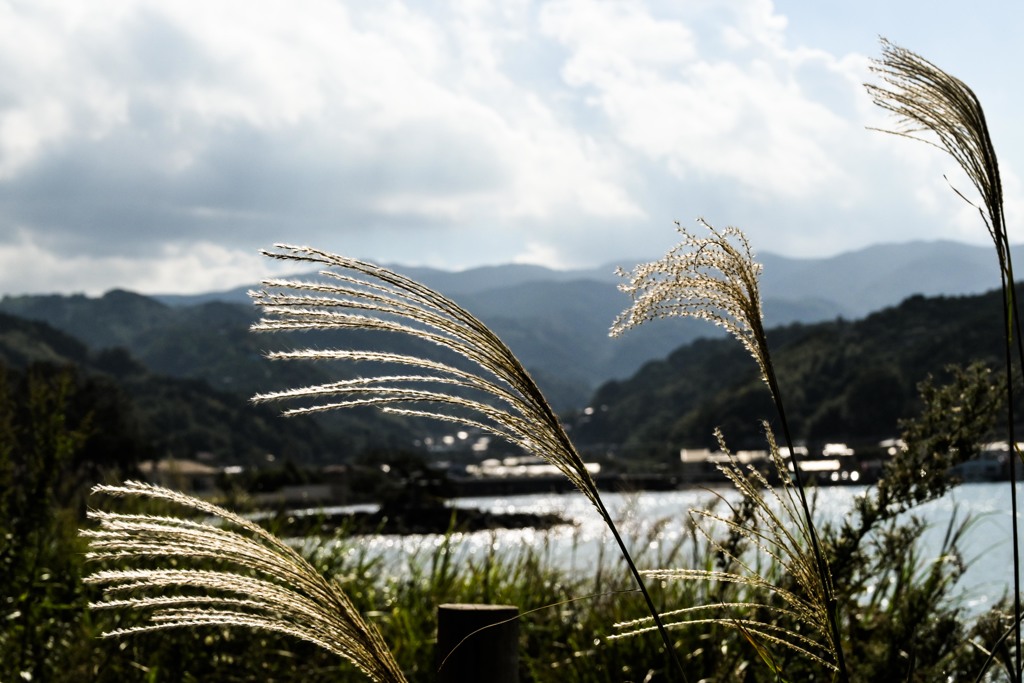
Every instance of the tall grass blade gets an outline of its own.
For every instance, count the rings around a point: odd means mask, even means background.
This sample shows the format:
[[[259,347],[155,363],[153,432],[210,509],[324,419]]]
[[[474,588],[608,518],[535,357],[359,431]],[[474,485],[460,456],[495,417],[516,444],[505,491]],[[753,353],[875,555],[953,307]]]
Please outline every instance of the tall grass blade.
[[[554,465],[593,504],[609,528],[645,600],[667,650],[685,681],[685,674],[643,580],[585,464],[543,394],[515,355],[487,326],[447,297],[409,278],[370,263],[306,247],[278,245],[276,251],[263,252],[272,258],[322,266],[321,281],[265,280],[263,290],[249,293],[265,315],[252,329],[259,331],[316,330],[357,330],[398,334],[434,344],[464,362],[444,362],[413,355],[386,353],[369,349],[308,349],[270,353],[270,359],[333,360],[397,367],[400,371],[257,395],[254,402],[304,400],[306,404],[284,411],[286,416],[371,405],[389,413],[434,419],[478,428]]]
[[[706,237],[698,237],[676,223],[683,240],[658,261],[639,265],[631,273],[619,272],[628,280],[619,287],[633,299],[633,305],[619,316],[612,325],[611,335],[617,335],[651,320],[668,317],[688,317],[706,320],[724,328],[740,341],[756,361],[776,407],[793,468],[794,489],[798,500],[803,527],[808,535],[818,583],[824,592],[836,669],[841,680],[848,680],[838,623],[837,604],[831,585],[830,572],[816,532],[780,389],[771,358],[764,328],[759,283],[762,266],[754,260],[753,252],[743,232],[733,226],[719,231],[700,218],[699,222],[710,234]]]
[[[718,466],[740,494],[751,503],[752,517],[739,519],[703,509],[690,510],[694,526],[716,552],[728,560],[724,569],[660,569],[643,572],[651,578],[737,585],[760,600],[723,601],[688,607],[663,613],[669,628],[680,628],[703,624],[714,624],[738,630],[746,637],[756,637],[768,643],[784,647],[834,672],[839,672],[837,651],[840,645],[835,641],[830,615],[833,589],[831,583],[822,583],[814,554],[808,552],[814,532],[804,521],[798,495],[771,432],[767,431],[770,454],[781,483],[773,487],[757,469],[749,465],[744,468],[728,451],[720,432],[716,432],[722,451],[729,455],[729,463]],[[765,577],[764,570],[751,564],[752,558],[717,540],[710,526],[724,527],[729,535],[744,539],[756,552],[758,559],[768,558],[783,575],[773,580]],[[635,635],[649,628],[642,620],[617,624],[624,636]],[[759,656],[764,658],[768,652],[756,647]]]
[[[103,633],[106,638],[180,627],[218,626],[241,627],[285,634],[316,645],[352,663],[376,683],[401,683],[406,680],[377,629],[365,620],[337,584],[324,578],[296,551],[259,526],[216,505],[161,487],[130,481],[120,486],[96,486],[93,493],[163,500],[224,522],[222,526],[178,517],[89,511],[89,517],[97,521],[100,528],[81,531],[91,547],[86,559],[115,562],[153,558],[187,567],[213,562],[220,568],[152,569],[142,563],[136,568],[97,571],[85,578],[85,582],[103,586],[105,599],[91,604],[91,608],[140,610],[148,616],[144,624]]]
[[[1002,292],[1005,346],[1005,388],[1007,400],[1007,425],[1009,444],[1020,458],[1015,433],[1012,357],[1015,337],[1018,359],[1024,364],[1024,342],[1016,299],[1010,246],[1005,224],[1002,187],[997,158],[981,103],[975,94],[965,83],[918,55],[883,39],[882,56],[872,67],[882,83],[866,85],[876,104],[894,114],[900,125],[889,133],[923,141],[944,151],[954,159],[966,174],[983,201],[976,208],[994,243],[999,267]],[[1019,539],[1016,486],[1016,457],[1010,457],[1014,601],[1016,680],[1021,681],[1021,662],[1020,624],[1021,620]],[[956,193],[970,203],[962,193]]]

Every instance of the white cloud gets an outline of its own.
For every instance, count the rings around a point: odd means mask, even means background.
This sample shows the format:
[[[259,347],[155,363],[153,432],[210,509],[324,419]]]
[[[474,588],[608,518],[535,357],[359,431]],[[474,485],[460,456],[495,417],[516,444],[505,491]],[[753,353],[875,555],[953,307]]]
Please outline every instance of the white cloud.
[[[828,152],[829,143],[844,134],[849,122],[804,91],[794,72],[806,62],[823,60],[823,55],[782,51],[779,34],[786,22],[770,13],[770,2],[735,3],[739,20],[726,31],[724,52],[704,46],[698,53],[694,33],[675,19],[656,19],[647,8],[631,4],[627,14],[620,5],[567,4],[545,14],[544,28],[572,51],[562,72],[568,85],[593,90],[592,101],[608,119],[621,142],[662,164],[683,181],[707,174],[738,183],[749,192],[774,195],[783,200],[804,198],[844,175]],[[626,24],[625,37],[609,41]],[[675,49],[650,48],[667,44]],[[743,57],[734,53],[743,47]]]
[[[549,244],[537,242],[528,242],[522,252],[514,256],[509,260],[513,263],[537,265],[544,266],[557,269],[566,267],[563,257],[554,247]]]
[[[178,0],[94,0],[88,3],[0,1],[0,249],[18,277],[0,271],[0,292],[39,288],[48,275],[27,273],[19,263],[43,262],[70,287],[149,286],[147,277],[161,279],[157,258],[197,271],[195,282],[235,284],[251,262],[232,257],[285,238],[391,262],[462,266],[520,258],[550,264],[589,265],[622,257],[652,258],[673,238],[670,221],[703,214],[714,224],[738,223],[760,248],[801,255],[824,254],[885,239],[969,235],[980,230],[940,177],[949,165],[935,150],[863,130],[885,120],[863,93],[868,59],[854,50],[829,52],[827,42],[794,38],[794,23],[770,0],[711,1],[462,0],[442,6],[387,0],[375,4],[310,0],[300,8],[283,0]],[[1022,206],[1018,143],[1003,161],[1009,211]]]
[[[151,294],[168,293],[202,293],[290,272],[287,266],[270,260],[253,251],[238,251],[215,244],[202,242],[186,246],[170,244],[145,257],[127,257],[116,255],[76,255],[59,257],[25,233],[19,232],[18,238],[10,243],[0,245],[0,269],[11,292],[71,292],[97,296],[123,283],[129,283],[134,291]]]
[[[397,220],[429,223],[443,220],[509,227],[521,219],[554,221],[566,215],[608,214],[635,217],[643,213],[622,188],[613,155],[565,122],[525,84],[516,83],[501,72],[504,49],[522,33],[493,30],[464,38],[458,28],[483,20],[466,7],[454,25],[393,2],[348,8],[340,3],[310,2],[298,15],[288,3],[266,0],[253,12],[250,3],[140,2],[127,5],[95,4],[67,19],[56,6],[23,21],[61,50],[61,58],[26,67],[18,82],[41,82],[58,74],[64,90],[52,114],[23,95],[16,83],[7,84],[14,103],[6,108],[0,133],[13,151],[7,174],[21,193],[52,191],[52,182],[33,189],[34,172],[48,177],[58,171],[46,163],[68,168],[61,153],[73,153],[94,171],[90,181],[108,196],[126,190],[125,175],[137,182],[146,175],[147,190],[170,215],[156,221],[162,223],[187,215],[200,219],[213,203],[229,212],[257,214],[276,195],[268,219],[292,214],[320,231],[342,195],[342,213],[329,218],[336,231],[361,231]],[[46,224],[51,231],[79,232],[56,207],[36,202],[33,215],[15,214],[7,218]],[[193,239],[197,231],[214,240],[210,225],[198,224],[152,236],[157,239]],[[32,134],[23,130],[30,124],[47,130]],[[82,121],[95,122],[82,137]],[[354,175],[360,191],[348,191]],[[44,142],[56,148],[44,154]]]
[[[653,16],[649,8],[644,3],[623,1],[594,4],[585,0],[558,0],[543,5],[540,20],[541,30],[573,51],[569,71],[583,73],[610,71],[622,76],[638,67],[672,67],[696,57],[695,36],[689,28],[678,21],[661,20]]]

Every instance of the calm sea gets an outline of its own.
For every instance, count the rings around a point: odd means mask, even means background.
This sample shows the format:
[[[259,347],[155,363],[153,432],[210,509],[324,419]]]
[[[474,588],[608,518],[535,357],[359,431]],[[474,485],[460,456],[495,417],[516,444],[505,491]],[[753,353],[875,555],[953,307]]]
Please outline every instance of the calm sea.
[[[918,542],[922,561],[940,561],[943,538],[950,523],[971,519],[973,523],[959,549],[968,567],[957,588],[965,606],[972,612],[982,611],[1005,594],[1012,579],[1010,488],[1006,482],[962,485],[943,498],[917,508],[914,513],[929,523]],[[527,545],[549,557],[551,561],[571,571],[592,572],[597,560],[611,560],[618,556],[609,533],[590,503],[582,495],[573,493],[459,499],[455,505],[501,512],[555,512],[577,523],[544,531],[529,529],[458,534],[452,539],[458,562],[479,559],[492,550],[512,557]],[[698,490],[603,495],[604,499],[640,566],[655,567],[674,547],[682,548],[675,558],[676,565],[685,565],[689,537],[689,510],[736,501],[735,491],[725,488],[716,491]],[[444,540],[439,535],[415,535],[407,536],[369,536],[360,538],[351,552],[362,551],[381,558],[394,571],[400,573],[413,557],[425,557]],[[816,516],[824,520],[839,520],[851,510],[854,498],[865,493],[864,487],[819,488],[815,497]],[[1019,501],[1024,504],[1024,485],[1018,484]]]

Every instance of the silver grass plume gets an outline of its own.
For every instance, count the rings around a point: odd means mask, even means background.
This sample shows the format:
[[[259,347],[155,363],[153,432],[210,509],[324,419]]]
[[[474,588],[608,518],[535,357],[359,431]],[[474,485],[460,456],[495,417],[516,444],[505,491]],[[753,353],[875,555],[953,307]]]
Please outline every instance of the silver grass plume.
[[[372,362],[414,371],[377,375],[255,395],[254,402],[308,399],[314,404],[284,410],[286,416],[371,405],[390,413],[429,418],[479,428],[551,463],[597,506],[600,498],[589,471],[538,387],[512,352],[489,328],[448,298],[410,279],[376,265],[306,247],[278,245],[279,252],[263,252],[272,258],[314,263],[339,269],[320,272],[327,281],[266,280],[263,290],[249,293],[266,316],[251,328],[257,331],[313,330],[367,330],[402,334],[436,344],[473,363],[471,370],[424,358],[364,349],[308,349],[268,353],[275,360],[337,360],[355,363]]]
[[[718,231],[701,218],[697,221],[711,233],[708,237],[698,237],[676,222],[677,231],[683,236],[681,243],[674,247],[660,260],[636,266],[632,272],[618,271],[627,281],[619,285],[619,289],[633,298],[633,305],[617,317],[609,333],[615,337],[652,320],[670,317],[688,317],[705,320],[723,328],[737,338],[754,358],[767,382],[769,373],[767,349],[762,321],[759,282],[762,266],[754,260],[753,252],[744,233],[734,226]]]
[[[1008,443],[1017,444],[1014,421],[1013,368],[1013,343],[1015,337],[1018,360],[1024,361],[1024,340],[1017,303],[1010,245],[1005,223],[1002,189],[997,157],[980,100],[966,84],[915,53],[882,39],[882,58],[874,63],[872,69],[881,79],[881,84],[865,84],[876,104],[896,115],[899,125],[896,130],[884,131],[930,144],[949,154],[963,170],[982,198],[982,206],[977,206],[954,188],[958,195],[977,209],[994,243],[1000,270],[1003,305]],[[1015,487],[1017,458],[1010,457],[1013,572],[1015,681],[1021,681],[1021,626],[1022,618],[1017,492]],[[1024,460],[1024,454],[1018,450],[1016,455]]]
[[[347,330],[395,333],[435,344],[469,362],[470,369],[413,355],[396,354],[367,349],[308,349],[268,353],[275,360],[335,360],[353,363],[371,363],[399,368],[394,374],[379,374],[253,396],[254,402],[304,400],[312,403],[283,411],[286,416],[348,408],[370,406],[394,414],[433,419],[478,428],[552,464],[590,500],[610,530],[634,578],[670,656],[684,682],[687,678],[642,578],[586,466],[545,397],[516,356],[487,326],[447,297],[411,279],[377,265],[311,248],[278,244],[264,255],[275,259],[318,264],[322,281],[279,279],[263,281],[264,289],[249,294],[265,316],[251,328],[256,331]]]
[[[899,127],[885,132],[925,142],[949,154],[964,171],[982,198],[983,204],[978,210],[1000,253],[1000,264],[1004,266],[1003,249],[1008,246],[1004,219],[1002,190],[997,157],[989,133],[983,109],[976,95],[966,84],[915,53],[882,39],[882,58],[873,64],[872,69],[880,78],[882,84],[869,84],[865,86],[877,105],[895,114]]]
[[[164,562],[174,558],[181,565],[215,562],[218,569],[165,569],[143,568],[103,570],[87,575],[84,582],[104,586],[104,599],[89,605],[94,609],[118,609],[142,611],[148,619],[138,626],[103,633],[104,638],[172,628],[211,626],[241,627],[285,634],[314,644],[352,663],[377,683],[400,683],[406,680],[375,626],[365,621],[339,585],[325,578],[293,549],[256,524],[215,505],[159,486],[130,481],[119,486],[97,485],[92,492],[118,496],[132,496],[167,501],[208,517],[218,518],[222,524],[170,516],[127,514],[90,510],[88,514],[100,527],[80,531],[89,541],[88,560],[117,561],[157,558]]]
[[[627,280],[618,287],[631,297],[634,304],[614,320],[610,333],[616,336],[647,322],[668,317],[688,317],[709,321],[724,328],[740,341],[755,360],[772,396],[793,467],[794,490],[800,505],[801,525],[807,531],[818,584],[823,592],[828,607],[826,611],[839,680],[849,680],[839,632],[838,606],[831,583],[831,572],[816,532],[789,426],[784,404],[772,361],[764,328],[759,283],[762,267],[756,260],[745,234],[735,226],[717,230],[701,218],[698,223],[709,231],[708,237],[698,237],[676,223],[677,229],[684,238],[660,260],[636,266],[632,272],[618,271]]]
[[[829,669],[837,670],[837,647],[829,616],[832,585],[822,585],[814,555],[806,551],[813,544],[814,530],[808,527],[801,514],[800,501],[772,433],[765,423],[769,450],[780,481],[779,487],[772,487],[761,472],[749,464],[743,468],[728,450],[720,432],[715,431],[721,450],[729,456],[729,463],[719,465],[719,469],[751,504],[753,519],[742,521],[705,509],[690,509],[690,515],[696,529],[728,562],[729,570],[693,569],[662,569],[643,571],[646,577],[661,580],[678,580],[738,585],[749,589],[751,600],[696,605],[661,613],[669,629],[714,624],[739,630],[750,639],[785,647]],[[763,570],[753,564],[751,557],[736,552],[718,541],[712,530],[713,525],[722,528],[731,536],[745,539],[756,551],[755,559],[768,558],[783,575],[790,578],[795,588],[784,587],[765,578]],[[637,635],[653,628],[647,618],[615,624],[623,632],[612,637],[618,638]],[[771,656],[762,654],[771,666]]]

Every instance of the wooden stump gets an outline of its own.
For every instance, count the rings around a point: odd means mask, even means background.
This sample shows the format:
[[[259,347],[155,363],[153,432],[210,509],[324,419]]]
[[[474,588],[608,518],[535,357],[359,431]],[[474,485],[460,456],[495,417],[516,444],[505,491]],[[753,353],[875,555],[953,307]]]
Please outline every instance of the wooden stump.
[[[478,604],[445,604],[438,607],[438,635],[436,655],[437,682],[442,683],[518,683],[518,649],[519,631],[518,608],[514,606]]]

